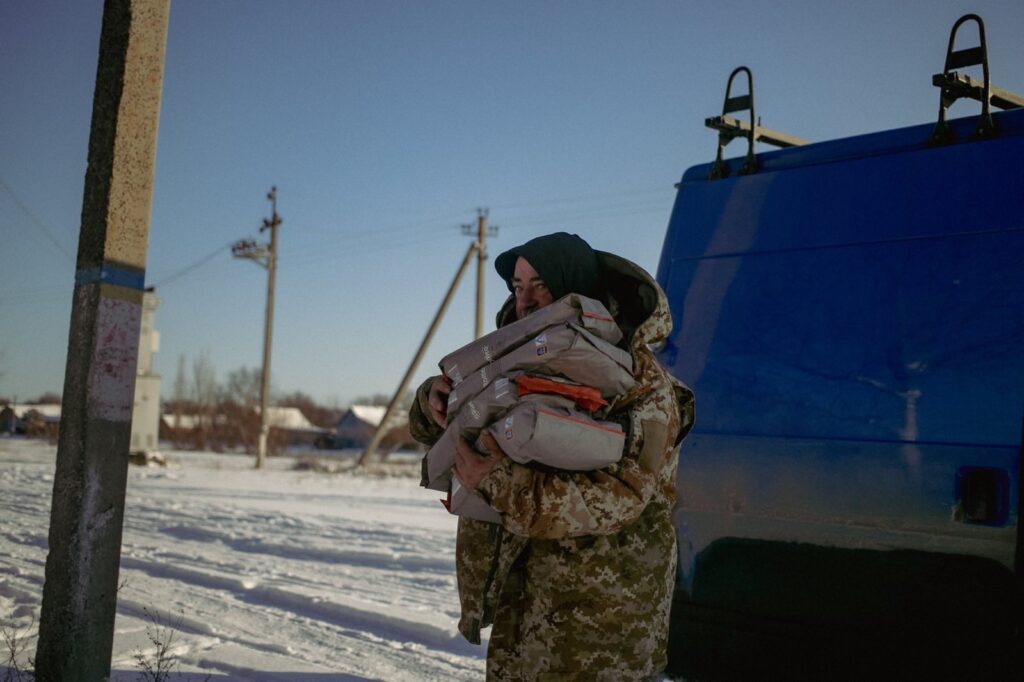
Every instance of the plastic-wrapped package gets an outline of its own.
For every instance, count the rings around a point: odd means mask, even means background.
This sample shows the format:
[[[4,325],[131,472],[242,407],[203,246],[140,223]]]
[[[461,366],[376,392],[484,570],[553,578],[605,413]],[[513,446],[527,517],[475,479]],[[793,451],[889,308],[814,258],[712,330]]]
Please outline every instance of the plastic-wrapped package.
[[[542,330],[554,324],[571,322],[613,345],[618,343],[622,337],[621,331],[610,314],[601,302],[575,293],[570,293],[547,306],[522,319],[506,325],[466,345],[442,358],[439,364],[442,371],[456,386],[480,368],[493,362],[535,336]]]

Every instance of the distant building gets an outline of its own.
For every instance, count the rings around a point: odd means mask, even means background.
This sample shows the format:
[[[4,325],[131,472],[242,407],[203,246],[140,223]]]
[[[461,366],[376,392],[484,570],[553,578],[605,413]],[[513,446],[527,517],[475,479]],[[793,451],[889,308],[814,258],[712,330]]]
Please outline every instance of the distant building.
[[[204,418],[200,415],[194,414],[164,414],[162,417],[162,424],[169,429],[178,429],[185,433],[193,430],[199,428]],[[217,418],[216,423],[222,423],[224,420],[223,415]]]
[[[334,446],[342,448],[353,448],[364,447],[371,440],[386,412],[386,408],[382,406],[353,405],[336,421],[335,430]]]
[[[282,407],[268,406],[268,422],[272,435],[279,432],[282,444],[288,446],[312,446],[318,438],[330,432],[329,430],[317,426],[310,422],[303,412],[298,407]],[[260,408],[256,408],[257,416]]]
[[[268,423],[271,428],[278,428],[286,431],[299,432],[321,433],[327,430],[311,423],[302,411],[296,407],[282,407],[268,406]],[[257,415],[260,409],[256,408]]]
[[[159,426],[160,430],[160,440],[177,442],[197,431],[204,429],[209,432],[213,433],[224,428],[229,421],[226,415],[222,414],[205,415],[192,413],[188,414],[180,414],[168,413],[162,414]]]
[[[0,433],[15,434],[22,434],[34,437],[48,437],[52,439],[56,439],[61,417],[61,404],[32,404],[12,404],[5,406],[0,415]]]
[[[382,406],[353,405],[336,421],[334,433],[317,440],[317,446],[326,449],[363,448],[369,444],[385,416],[386,408]],[[402,446],[417,446],[408,434],[407,415],[403,409],[392,415],[382,442],[382,448],[387,451]]]
[[[203,432],[202,442],[212,448],[254,447],[260,424],[259,407],[245,408],[234,408],[227,413],[205,414],[163,414],[161,420],[162,438],[179,444],[193,440],[193,436],[199,432]],[[273,448],[312,445],[317,438],[330,431],[314,425],[299,408],[269,406],[268,411],[268,421]]]
[[[160,339],[159,333],[154,327],[155,311],[159,304],[159,300],[150,288],[143,294],[139,349],[136,382],[133,406],[130,451],[155,451],[158,445],[159,431],[161,415],[160,404],[161,377],[153,371],[153,355],[159,351]]]

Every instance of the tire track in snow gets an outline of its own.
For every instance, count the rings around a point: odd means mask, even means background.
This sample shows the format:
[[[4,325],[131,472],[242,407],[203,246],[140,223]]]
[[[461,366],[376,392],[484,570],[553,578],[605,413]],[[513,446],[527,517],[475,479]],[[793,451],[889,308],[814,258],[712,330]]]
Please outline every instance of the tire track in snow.
[[[214,541],[222,543],[235,551],[257,554],[268,554],[277,558],[314,561],[336,564],[343,563],[360,568],[379,569],[409,569],[450,572],[453,561],[451,557],[430,557],[415,553],[404,553],[397,551],[382,552],[375,549],[365,551],[329,548],[268,541],[262,537],[239,537],[233,533],[223,533],[210,530],[178,525],[159,529],[164,533],[181,540],[208,542]]]
[[[289,612],[301,616],[330,623],[343,628],[371,632],[382,639],[411,642],[461,655],[477,656],[479,649],[463,640],[450,623],[424,623],[422,619],[406,618],[397,613],[382,612],[380,604],[355,604],[262,583],[259,579],[219,575],[181,566],[127,556],[121,558],[122,569],[139,570],[157,579],[170,579],[211,590],[230,593],[234,598],[259,607]]]

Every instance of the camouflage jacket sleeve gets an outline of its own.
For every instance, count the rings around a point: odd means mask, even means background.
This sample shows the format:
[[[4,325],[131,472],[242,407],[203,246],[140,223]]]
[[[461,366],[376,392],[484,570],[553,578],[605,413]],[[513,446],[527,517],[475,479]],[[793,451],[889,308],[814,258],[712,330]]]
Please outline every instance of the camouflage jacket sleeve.
[[[576,472],[545,470],[515,463],[506,457],[481,481],[476,490],[493,508],[503,513],[505,527],[516,535],[549,539],[612,534],[636,520],[651,500],[667,486],[674,488],[675,454],[680,437],[692,421],[692,400],[689,408],[680,401],[684,396],[648,351],[637,355],[637,388],[623,399],[626,406],[617,413],[624,415],[627,428],[627,444],[623,457],[618,463],[596,471]]]
[[[419,442],[431,447],[440,437],[444,430],[433,419],[430,415],[429,404],[429,390],[436,377],[430,377],[417,389],[414,400],[409,413],[409,426],[412,437]]]

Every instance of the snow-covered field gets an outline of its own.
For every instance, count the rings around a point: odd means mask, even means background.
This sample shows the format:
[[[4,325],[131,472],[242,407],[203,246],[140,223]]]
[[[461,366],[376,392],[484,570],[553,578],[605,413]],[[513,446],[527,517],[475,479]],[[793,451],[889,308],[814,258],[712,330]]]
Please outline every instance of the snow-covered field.
[[[167,630],[152,622],[177,623],[171,650],[179,662],[180,679],[306,681],[482,679],[485,648],[467,644],[456,631],[458,605],[453,564],[455,521],[437,502],[437,493],[418,488],[418,468],[413,459],[375,473],[328,473],[294,470],[295,457],[270,458],[264,470],[254,470],[252,457],[167,451],[168,467],[130,467],[113,656],[113,680],[139,680],[138,654],[151,659],[156,651],[149,635],[166,639]],[[41,441],[0,438],[0,626],[28,643],[19,663],[33,655],[41,601],[56,447]]]

